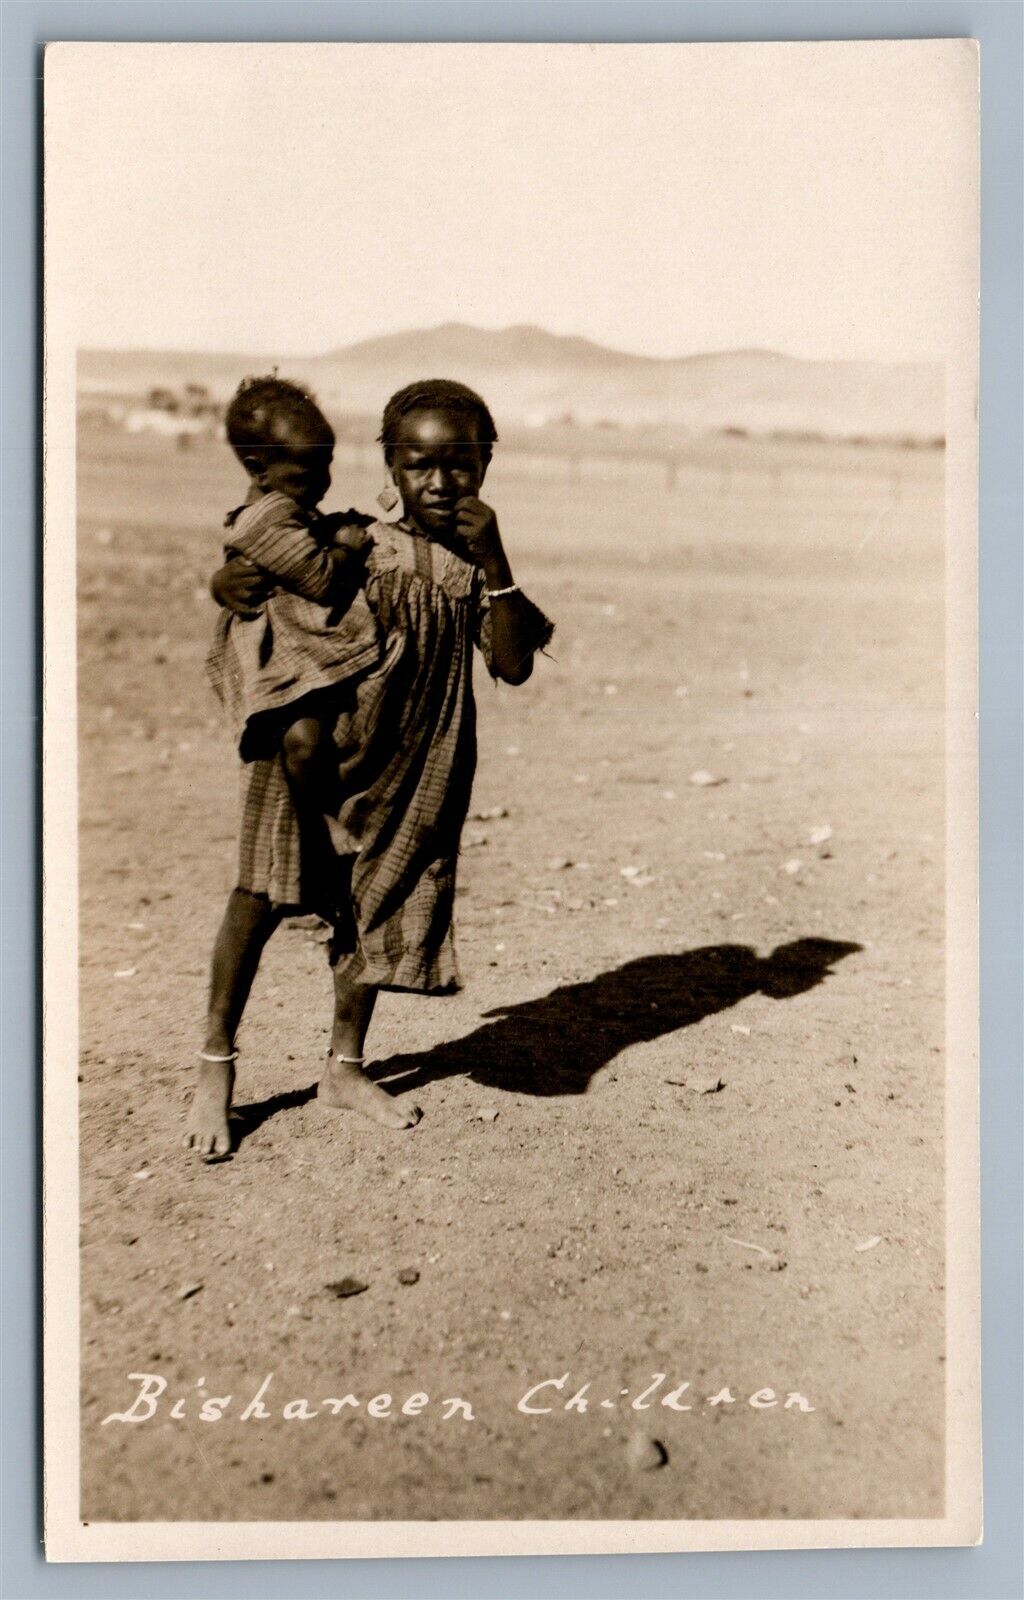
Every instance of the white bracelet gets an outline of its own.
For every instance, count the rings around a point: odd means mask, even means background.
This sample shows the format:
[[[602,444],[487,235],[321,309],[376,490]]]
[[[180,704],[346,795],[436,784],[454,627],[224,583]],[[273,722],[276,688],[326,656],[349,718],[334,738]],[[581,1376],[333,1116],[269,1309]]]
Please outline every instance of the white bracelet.
[[[504,597],[512,594],[521,592],[519,585],[514,583],[506,587],[493,590],[485,590],[486,594],[489,599]]]

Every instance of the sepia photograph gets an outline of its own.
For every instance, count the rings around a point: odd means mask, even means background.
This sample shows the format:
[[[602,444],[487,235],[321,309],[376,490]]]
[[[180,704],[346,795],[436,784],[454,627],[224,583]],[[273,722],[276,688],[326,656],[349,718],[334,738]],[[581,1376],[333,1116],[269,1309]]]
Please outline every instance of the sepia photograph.
[[[977,53],[970,40],[782,45],[49,45],[46,54],[45,942],[46,1446],[48,1553],[57,1560],[965,1543],[979,1539],[974,573],[977,369]]]

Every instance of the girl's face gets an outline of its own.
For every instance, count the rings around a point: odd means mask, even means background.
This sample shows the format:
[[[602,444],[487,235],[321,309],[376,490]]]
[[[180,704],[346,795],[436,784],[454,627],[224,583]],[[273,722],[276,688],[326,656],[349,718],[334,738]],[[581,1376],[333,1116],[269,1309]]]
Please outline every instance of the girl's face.
[[[407,516],[425,535],[443,539],[454,531],[458,501],[478,495],[486,473],[487,457],[476,434],[476,422],[443,410],[423,409],[410,412],[401,419],[389,465]]]

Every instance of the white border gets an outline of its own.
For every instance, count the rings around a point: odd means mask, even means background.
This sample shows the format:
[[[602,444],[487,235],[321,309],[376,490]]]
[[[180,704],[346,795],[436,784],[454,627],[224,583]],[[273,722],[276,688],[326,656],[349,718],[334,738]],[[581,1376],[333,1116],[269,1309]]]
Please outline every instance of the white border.
[[[981,1471],[979,1309],[977,657],[977,372],[979,275],[977,123],[978,50],[973,40],[894,42],[892,48],[961,52],[964,91],[975,126],[972,160],[965,163],[964,217],[950,221],[960,249],[958,294],[947,324],[946,835],[947,1017],[946,1148],[947,1479],[945,1516],[933,1520],[481,1522],[82,1523],[79,1519],[78,1023],[77,739],[74,239],[62,231],[60,163],[74,134],[60,123],[59,74],[69,55],[134,48],[118,44],[49,46],[46,55],[44,471],[43,1072],[44,1134],[44,1432],[46,1553],[49,1561],[144,1561],[569,1554],[959,1545],[980,1543]],[[577,50],[878,50],[877,42],[807,45],[498,45],[471,48],[502,51]],[[149,50],[302,50],[302,45],[144,45]],[[464,45],[320,45],[317,50],[432,50]]]

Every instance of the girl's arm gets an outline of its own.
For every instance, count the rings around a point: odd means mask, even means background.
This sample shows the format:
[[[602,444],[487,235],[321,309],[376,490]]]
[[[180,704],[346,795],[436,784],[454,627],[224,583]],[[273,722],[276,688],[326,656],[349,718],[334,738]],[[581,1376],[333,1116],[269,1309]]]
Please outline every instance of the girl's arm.
[[[210,581],[210,592],[217,605],[227,609],[245,620],[255,620],[273,591],[273,582],[244,556],[233,556],[214,573]]]
[[[481,501],[467,498],[459,502],[457,522],[458,532],[470,556],[482,570],[490,617],[490,663],[495,676],[510,684],[519,685],[532,675],[534,653],[548,643],[554,630],[551,623],[538,608],[514,583],[510,565],[502,545],[495,512]]]

